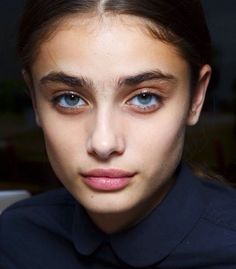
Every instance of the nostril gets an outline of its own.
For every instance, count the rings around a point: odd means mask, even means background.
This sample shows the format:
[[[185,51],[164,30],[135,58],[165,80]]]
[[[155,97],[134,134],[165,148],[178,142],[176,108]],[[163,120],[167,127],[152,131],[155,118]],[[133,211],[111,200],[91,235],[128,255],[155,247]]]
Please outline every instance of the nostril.
[[[94,136],[89,138],[87,145],[87,151],[89,155],[92,155],[99,159],[107,160],[108,159],[115,155],[119,155],[123,154],[124,150],[124,144],[123,140],[119,137],[110,134],[109,137],[104,135],[102,137]]]
[[[88,152],[90,154],[95,155],[101,159],[107,159],[116,152],[116,147],[115,143],[108,143],[100,140],[100,141],[95,142],[95,141],[89,143]]]

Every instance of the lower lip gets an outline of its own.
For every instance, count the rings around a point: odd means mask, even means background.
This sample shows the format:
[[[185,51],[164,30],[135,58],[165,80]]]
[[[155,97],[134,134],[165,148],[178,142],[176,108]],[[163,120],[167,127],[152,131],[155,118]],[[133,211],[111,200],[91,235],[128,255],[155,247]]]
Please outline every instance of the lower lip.
[[[85,177],[84,180],[87,185],[92,188],[96,190],[105,191],[116,191],[124,188],[128,185],[132,178],[132,177],[113,178],[105,177]]]

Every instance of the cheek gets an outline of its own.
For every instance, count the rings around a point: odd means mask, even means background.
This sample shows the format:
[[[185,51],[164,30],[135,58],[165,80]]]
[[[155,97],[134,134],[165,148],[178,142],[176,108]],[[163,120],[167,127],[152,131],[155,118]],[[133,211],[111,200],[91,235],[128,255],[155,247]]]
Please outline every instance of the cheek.
[[[83,126],[82,122],[75,118],[74,120],[69,120],[65,117],[62,117],[51,111],[48,111],[48,113],[43,113],[43,115],[40,115],[41,125],[44,134],[44,138],[47,151],[49,159],[53,167],[56,172],[61,169],[65,171],[64,168],[77,162],[78,157],[82,154],[83,149],[82,144],[84,144],[84,134],[82,126]]]
[[[180,159],[181,155],[184,141],[185,127],[185,117],[183,116],[178,118],[170,116],[163,116],[159,115],[151,121],[147,123],[147,121],[140,125],[133,126],[132,130],[136,130],[132,134],[129,141],[130,147],[129,149],[132,155],[133,160],[137,163],[139,167],[146,167],[145,171],[148,173],[155,173],[156,170],[164,166],[168,165],[172,165]]]
[[[185,129],[185,124],[183,118],[169,117],[157,117],[149,122],[145,122],[139,125],[133,126],[133,130],[135,130],[132,135],[130,143],[132,145],[133,151],[137,153],[136,156],[142,156],[142,159],[150,161],[154,158],[160,158],[164,155],[171,154],[176,149],[178,144],[181,143],[182,145]]]

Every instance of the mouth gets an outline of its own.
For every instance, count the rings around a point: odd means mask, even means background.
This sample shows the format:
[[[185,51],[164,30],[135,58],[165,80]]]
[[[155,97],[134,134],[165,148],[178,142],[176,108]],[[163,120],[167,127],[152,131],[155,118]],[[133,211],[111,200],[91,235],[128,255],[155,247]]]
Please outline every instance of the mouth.
[[[94,169],[92,170],[91,170],[86,173],[81,174],[84,182],[87,185],[91,188],[98,191],[117,191],[122,189],[126,187],[130,182],[135,175],[137,173],[132,173],[127,171],[116,169]]]

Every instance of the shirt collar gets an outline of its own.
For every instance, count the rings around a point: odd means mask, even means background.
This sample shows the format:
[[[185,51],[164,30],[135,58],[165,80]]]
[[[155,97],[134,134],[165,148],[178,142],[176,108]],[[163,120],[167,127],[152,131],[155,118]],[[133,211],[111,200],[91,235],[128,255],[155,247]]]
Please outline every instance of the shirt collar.
[[[204,207],[204,203],[201,188],[201,184],[192,173],[189,168],[181,164],[178,170],[176,182],[174,186],[159,206],[154,209],[145,219],[135,226],[126,231],[108,236],[101,232],[92,222],[87,215],[84,209],[79,205],[76,206],[74,217],[73,230],[73,240],[77,250],[84,255],[90,255],[105,241],[109,241],[112,248],[118,257],[127,264],[134,267],[145,267],[159,262],[168,256],[176,247],[189,233],[202,214]]]

